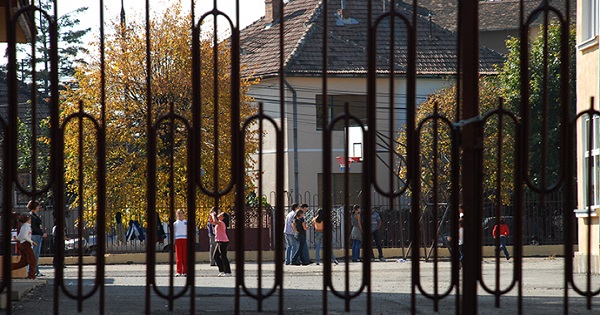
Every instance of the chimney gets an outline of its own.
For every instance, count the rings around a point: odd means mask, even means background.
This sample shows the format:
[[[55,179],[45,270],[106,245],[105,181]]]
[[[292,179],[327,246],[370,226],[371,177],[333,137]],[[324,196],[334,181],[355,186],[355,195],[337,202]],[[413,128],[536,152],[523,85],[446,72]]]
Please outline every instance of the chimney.
[[[341,0],[341,7],[338,11],[338,15],[343,19],[349,19],[350,17],[350,10],[348,6],[346,4],[346,0]]]
[[[281,2],[281,0],[265,0],[265,21],[268,23],[272,23],[278,20],[282,9]]]

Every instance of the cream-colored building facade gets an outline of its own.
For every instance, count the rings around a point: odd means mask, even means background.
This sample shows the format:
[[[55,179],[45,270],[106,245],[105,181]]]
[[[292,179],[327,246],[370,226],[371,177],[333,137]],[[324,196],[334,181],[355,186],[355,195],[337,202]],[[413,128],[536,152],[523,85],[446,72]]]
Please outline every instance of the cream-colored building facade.
[[[342,186],[343,172],[335,157],[346,155],[345,148],[347,143],[344,129],[333,130],[331,141],[331,159],[323,162],[323,133],[318,121],[315,103],[321,93],[322,79],[313,77],[287,77],[284,93],[285,114],[284,149],[284,176],[283,187],[276,187],[276,130],[265,122],[266,135],[263,139],[263,148],[262,153],[263,165],[262,194],[274,197],[274,192],[283,190],[296,200],[313,205],[320,201],[313,196],[321,193],[321,181],[324,163],[331,163],[334,185]],[[258,85],[252,86],[249,94],[258,102],[263,103],[265,113],[269,114],[281,127],[281,118],[279,114],[279,95],[278,78],[262,80]],[[395,100],[394,123],[396,128],[390,133],[387,123],[382,123],[375,127],[367,126],[369,130],[377,132],[380,136],[397,138],[399,129],[404,125],[406,112],[406,78],[398,77],[395,81]],[[330,78],[328,83],[329,93],[328,97],[344,96],[367,97],[367,78]],[[449,77],[434,76],[418,78],[416,86],[417,102],[424,102],[430,94],[452,84]],[[392,171],[385,163],[395,148],[386,148],[384,141],[380,140],[377,149],[376,182],[381,187],[390,187],[389,175]],[[352,163],[349,170],[350,176],[350,193],[353,204],[360,190],[360,177],[363,171],[362,163]],[[378,92],[377,105],[383,107],[389,107],[389,80],[382,78],[377,81]],[[386,109],[377,109],[377,121],[385,121],[393,114]],[[349,151],[350,156],[360,155]],[[253,157],[258,162],[259,155]],[[396,181],[395,188],[399,187]]]
[[[344,113],[345,104],[349,105],[349,113],[357,119],[349,122],[353,135],[357,127],[366,126],[369,135],[375,135],[375,143],[362,141],[362,148],[375,147],[375,169],[370,171],[380,191],[390,192],[404,189],[403,180],[395,176],[402,159],[397,153],[397,140],[406,120],[406,108],[410,103],[409,65],[415,65],[414,102],[417,106],[427,100],[430,95],[445,86],[450,86],[455,78],[457,67],[456,33],[435,24],[426,16],[416,16],[416,56],[411,61],[409,33],[386,18],[378,24],[376,40],[376,63],[369,65],[368,54],[370,42],[367,35],[370,13],[372,20],[386,12],[384,2],[374,1],[370,9],[367,1],[344,1],[298,0],[285,2],[282,8],[279,1],[265,0],[265,16],[240,32],[242,75],[249,78],[260,78],[260,82],[250,87],[249,95],[259,104],[263,104],[264,115],[268,117],[259,128],[264,128],[260,153],[253,158],[261,164],[249,172],[261,171],[261,178],[257,184],[259,194],[267,196],[270,203],[275,206],[275,193],[284,191],[287,195],[286,203],[297,202],[317,206],[321,204],[324,194],[324,165],[332,165],[332,188],[326,194],[333,194],[333,205],[344,203],[343,194],[350,195],[349,203],[360,203],[366,193],[362,187],[363,163],[352,163],[346,190],[344,176],[336,157],[355,157],[361,153],[345,152],[346,147],[353,150],[361,145],[348,146],[343,121],[333,126],[330,145],[323,144],[323,123],[325,114],[328,122]],[[485,74],[496,74],[495,65],[503,63],[501,54],[481,46],[480,53],[480,73]],[[369,69],[376,71],[375,104],[367,100],[367,93]],[[276,177],[276,154],[283,159],[283,177]],[[412,16],[412,4],[398,3],[398,9],[408,16]],[[323,48],[324,20],[328,20],[327,47]],[[280,16],[283,9],[284,35],[280,37]],[[327,76],[323,65],[323,51],[327,51]],[[367,113],[373,113],[377,116],[370,126]],[[323,77],[327,77],[327,96],[323,91]],[[325,147],[331,151],[331,158],[324,160]],[[275,183],[275,178],[284,178],[280,183]],[[394,58],[389,57],[389,51],[394,51]],[[323,10],[327,2],[331,10]],[[282,140],[281,147],[277,147],[277,140]]]
[[[599,225],[600,203],[600,154],[600,117],[596,116],[592,120],[587,116],[583,116],[578,120],[577,129],[577,157],[578,209],[575,211],[578,223],[578,246],[579,250],[575,255],[575,272],[584,272],[588,270],[587,263],[587,255],[591,254],[592,272],[600,273],[600,232]],[[590,108],[593,99],[594,109],[599,110],[598,102],[600,98],[600,63],[599,40],[598,34],[599,30],[599,0],[577,0],[577,45],[576,49],[577,67],[577,113]],[[589,130],[591,122],[594,135],[592,147],[588,148]],[[587,172],[589,159],[592,159],[592,176],[588,179]],[[587,234],[591,227],[591,234]]]

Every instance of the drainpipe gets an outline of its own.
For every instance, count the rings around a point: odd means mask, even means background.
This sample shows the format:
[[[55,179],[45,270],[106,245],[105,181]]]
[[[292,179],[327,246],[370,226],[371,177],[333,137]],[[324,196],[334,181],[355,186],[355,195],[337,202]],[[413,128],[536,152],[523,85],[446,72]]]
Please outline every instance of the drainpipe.
[[[292,92],[293,112],[293,128],[294,162],[294,183],[295,201],[299,201],[299,181],[298,177],[299,173],[298,164],[298,127],[297,104],[297,92],[288,81],[284,77],[284,83],[288,89]]]

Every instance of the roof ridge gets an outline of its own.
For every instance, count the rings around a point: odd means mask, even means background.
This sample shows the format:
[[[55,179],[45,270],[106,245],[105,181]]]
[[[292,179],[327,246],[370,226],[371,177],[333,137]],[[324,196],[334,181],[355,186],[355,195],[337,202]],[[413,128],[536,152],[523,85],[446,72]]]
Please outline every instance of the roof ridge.
[[[308,27],[306,27],[304,33],[299,38],[294,47],[290,52],[285,60],[284,59],[283,68],[286,69],[288,64],[292,62],[292,60],[304,45],[305,39],[309,33],[313,30],[314,26],[314,21],[318,16],[322,10],[320,9],[324,1],[329,1],[327,0],[319,0],[315,6],[312,13],[308,19],[306,19],[305,25],[308,24]],[[295,0],[291,0],[286,4],[286,6],[291,2]]]

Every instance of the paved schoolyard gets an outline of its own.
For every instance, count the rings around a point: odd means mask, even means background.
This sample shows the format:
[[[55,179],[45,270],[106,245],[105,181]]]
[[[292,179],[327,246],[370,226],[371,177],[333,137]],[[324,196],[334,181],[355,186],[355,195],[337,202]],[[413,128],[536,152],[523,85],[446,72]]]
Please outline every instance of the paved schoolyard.
[[[563,260],[559,258],[527,258],[524,262],[523,282],[524,314],[563,314]],[[372,264],[372,314],[406,314],[410,312],[411,273],[410,262],[401,263],[391,260],[387,262],[376,262]],[[146,266],[142,264],[106,265],[106,293],[105,314],[143,314],[145,302]],[[308,266],[285,266],[283,302],[287,314],[322,314],[323,266],[312,265]],[[195,292],[196,313],[219,314],[232,314],[234,307],[234,292],[235,277],[223,278],[217,277],[217,268],[199,263],[196,267]],[[13,304],[13,314],[52,314],[54,280],[52,267],[46,266],[42,268],[48,279],[48,284],[34,290],[23,299]],[[494,307],[494,297],[484,291],[480,285],[479,290],[479,314],[516,314],[516,288],[500,299],[500,310]],[[338,266],[333,265],[333,288],[344,295],[347,278],[349,291],[354,292],[362,281],[360,263],[349,263],[349,277],[345,276],[345,265],[342,261]],[[169,278],[169,264],[157,265],[156,287],[159,292],[167,293],[169,282],[173,281],[175,294],[181,291],[186,279],[181,277]],[[595,297],[592,310],[586,310],[585,301],[570,290],[570,314],[597,314],[600,310],[600,297]],[[421,262],[421,288],[428,293],[433,293],[433,263]],[[257,294],[258,264],[249,262],[245,267],[245,283],[250,293]],[[80,269],[76,266],[69,266],[65,271],[65,289],[76,295],[78,287],[77,275]],[[484,283],[491,289],[495,288],[495,271],[496,265],[492,259],[482,261]],[[514,262],[500,261],[500,289],[511,285]],[[447,292],[450,273],[450,262],[439,262],[438,292]],[[169,302],[152,292],[150,305],[152,315],[169,313]],[[265,263],[261,274],[263,293],[270,290],[274,282],[274,263]],[[456,294],[455,288],[450,295],[438,303],[439,314],[454,314]],[[330,292],[328,296],[328,314],[345,314],[345,303]],[[172,314],[187,314],[189,309],[190,290],[172,304]],[[82,270],[84,277],[82,282],[83,294],[93,289],[95,266],[84,266]],[[366,314],[366,295],[362,294],[350,302],[349,314]],[[77,312],[77,302],[60,293],[60,314],[72,314]],[[434,314],[434,303],[419,293],[417,300],[419,314]],[[258,314],[257,300],[245,297],[240,302],[242,314]],[[263,301],[262,309],[267,315],[277,311],[279,291]],[[83,303],[83,314],[98,314],[98,292]],[[575,275],[578,286],[585,288],[584,275]],[[600,276],[593,276],[593,288],[600,288]]]

